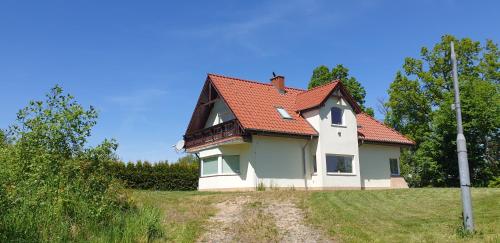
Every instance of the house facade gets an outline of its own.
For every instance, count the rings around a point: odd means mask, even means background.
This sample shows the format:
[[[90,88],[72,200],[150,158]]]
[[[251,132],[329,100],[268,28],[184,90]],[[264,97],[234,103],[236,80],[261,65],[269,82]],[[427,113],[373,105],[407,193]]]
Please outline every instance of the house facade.
[[[274,76],[269,84],[212,74],[208,74],[184,137],[186,151],[197,155],[201,160],[199,186],[199,190],[254,190],[259,186],[317,190],[328,189],[354,189],[403,188],[407,186],[403,178],[399,176],[399,156],[402,148],[412,146],[414,142],[363,112],[339,80],[308,90],[286,87],[284,76]]]

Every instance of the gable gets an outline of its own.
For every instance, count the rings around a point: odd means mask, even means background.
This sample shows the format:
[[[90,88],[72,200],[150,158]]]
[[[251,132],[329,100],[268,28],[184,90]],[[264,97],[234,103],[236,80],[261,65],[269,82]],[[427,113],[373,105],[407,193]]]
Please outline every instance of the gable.
[[[301,93],[297,96],[296,103],[296,109],[298,112],[302,112],[316,108],[323,105],[332,95],[343,98],[347,102],[348,102],[353,109],[356,113],[360,113],[361,109],[344,86],[341,81],[338,80],[322,85]]]
[[[204,129],[230,120],[235,119],[235,117],[227,106],[222,99],[217,99],[211,109],[208,117],[205,123]]]
[[[207,127],[206,126],[207,122],[210,118],[210,116],[214,107],[217,103],[217,110],[227,106],[224,101],[221,97],[218,92],[208,78],[207,78],[198,99],[197,103],[193,112],[187,129],[185,134],[189,134]]]
[[[300,135],[317,135],[316,130],[299,114],[295,110],[295,104],[296,96],[304,90],[302,90],[286,87],[284,89],[284,93],[279,92],[273,85],[269,84],[227,77],[213,74],[209,74],[208,78],[213,84],[216,89],[245,130],[252,131],[276,133]],[[290,114],[291,119],[285,119],[281,117],[277,110],[278,106],[284,109]]]

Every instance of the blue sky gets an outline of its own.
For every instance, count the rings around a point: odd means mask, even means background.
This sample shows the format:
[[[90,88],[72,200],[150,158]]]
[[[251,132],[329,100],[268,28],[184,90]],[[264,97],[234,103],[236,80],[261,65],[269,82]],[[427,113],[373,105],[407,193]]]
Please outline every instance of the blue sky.
[[[33,99],[40,99],[54,84],[59,84],[85,106],[94,105],[101,115],[90,140],[93,145],[106,138],[116,138],[120,144],[118,154],[124,160],[175,160],[179,155],[170,148],[183,135],[207,73],[216,73],[267,82],[273,71],[286,77],[287,86],[305,88],[314,67],[323,64],[331,67],[340,63],[345,65],[367,90],[367,105],[375,107],[377,98],[387,97],[386,91],[406,56],[418,56],[421,47],[434,45],[446,33],[482,41],[488,38],[500,43],[500,1],[352,1],[227,1],[17,1],[1,0],[0,8],[0,128],[6,128],[14,122],[17,111]]]

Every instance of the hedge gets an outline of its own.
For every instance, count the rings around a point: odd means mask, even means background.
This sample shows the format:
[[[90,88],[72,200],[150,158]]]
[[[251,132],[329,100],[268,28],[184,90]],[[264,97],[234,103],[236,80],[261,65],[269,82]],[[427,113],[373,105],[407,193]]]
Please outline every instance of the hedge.
[[[131,163],[115,162],[112,167],[114,177],[122,180],[127,188],[139,189],[156,190],[182,191],[197,190],[199,174],[199,164],[194,162],[190,163],[183,162],[170,164],[166,162],[151,163],[138,161],[137,163]]]

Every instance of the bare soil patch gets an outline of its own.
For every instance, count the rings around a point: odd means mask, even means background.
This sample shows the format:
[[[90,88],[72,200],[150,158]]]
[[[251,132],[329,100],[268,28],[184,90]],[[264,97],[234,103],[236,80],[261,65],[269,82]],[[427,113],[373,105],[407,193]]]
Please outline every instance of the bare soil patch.
[[[197,242],[233,242],[234,231],[233,226],[236,222],[242,221],[242,212],[244,204],[250,201],[250,196],[237,196],[237,197],[225,200],[225,201],[217,203],[215,206],[218,211],[215,216],[211,217],[209,221],[208,228],[204,235],[203,234]]]
[[[281,201],[277,201],[273,200],[275,201],[271,201],[266,209],[275,219],[277,227],[280,233],[281,238],[281,242],[334,242],[331,240],[327,240],[319,230],[315,229],[308,225],[304,224],[304,214],[291,200]]]
[[[293,195],[274,192],[267,193],[253,193],[248,195],[231,198],[216,204],[218,212],[210,219],[206,233],[201,237],[198,242],[334,242],[328,239],[319,231],[306,224],[304,220],[304,214],[301,209],[296,206]]]

